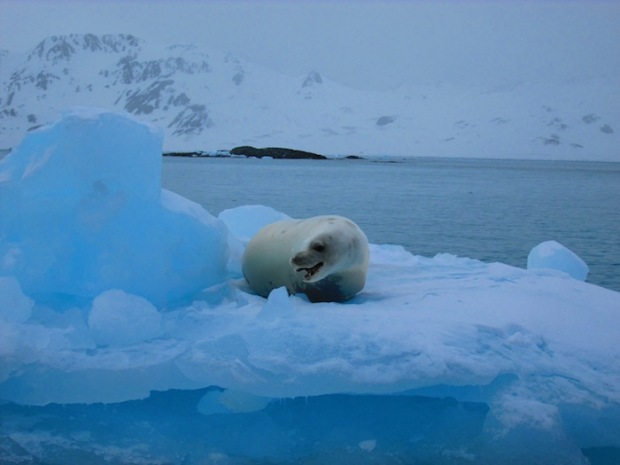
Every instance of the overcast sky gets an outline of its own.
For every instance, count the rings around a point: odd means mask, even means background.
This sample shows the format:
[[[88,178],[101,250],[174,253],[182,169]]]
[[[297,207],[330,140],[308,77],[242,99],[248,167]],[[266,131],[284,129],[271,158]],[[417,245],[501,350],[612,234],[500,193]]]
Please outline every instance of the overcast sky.
[[[485,84],[537,79],[559,79],[597,75],[620,75],[620,0],[608,1],[541,1],[465,1],[350,0],[346,1],[240,0],[215,1],[179,0],[0,0],[0,48],[16,51],[27,51],[48,35],[72,33],[131,33],[153,44],[195,43],[208,49],[228,52],[296,77],[314,69],[334,81],[360,88],[388,89],[406,83],[463,82]]]

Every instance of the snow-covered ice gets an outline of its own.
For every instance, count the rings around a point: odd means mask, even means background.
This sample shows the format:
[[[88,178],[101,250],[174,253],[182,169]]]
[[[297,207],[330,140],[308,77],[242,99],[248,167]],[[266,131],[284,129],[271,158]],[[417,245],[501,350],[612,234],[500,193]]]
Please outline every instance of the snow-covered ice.
[[[291,296],[278,288],[266,299],[253,295],[241,276],[239,258],[249,237],[263,225],[286,216],[266,206],[245,206],[221,212],[217,220],[196,204],[159,188],[161,138],[152,129],[114,114],[82,111],[67,114],[54,126],[33,132],[0,165],[0,400],[0,412],[13,420],[0,423],[0,451],[20,448],[43,462],[63,450],[67,458],[78,448],[113,463],[124,463],[110,451],[155,463],[229,463],[235,459],[280,462],[344,463],[336,449],[358,463],[424,459],[432,463],[588,463],[584,451],[599,448],[618,451],[620,442],[620,294],[573,278],[564,258],[554,264],[568,274],[528,265],[528,270],[451,255],[415,256],[398,245],[373,245],[366,289],[348,303],[310,303],[303,295]],[[129,415],[140,429],[155,407],[173,423],[176,411],[193,412],[191,427],[179,426],[198,455],[180,457],[150,426],[132,450],[126,432],[108,421],[111,413]],[[82,407],[92,421],[73,430],[70,421],[45,404],[111,403],[147,399],[102,410],[98,405]],[[32,428],[13,403],[40,407],[48,422]],[[110,437],[121,439],[127,450],[115,444],[102,451]]]

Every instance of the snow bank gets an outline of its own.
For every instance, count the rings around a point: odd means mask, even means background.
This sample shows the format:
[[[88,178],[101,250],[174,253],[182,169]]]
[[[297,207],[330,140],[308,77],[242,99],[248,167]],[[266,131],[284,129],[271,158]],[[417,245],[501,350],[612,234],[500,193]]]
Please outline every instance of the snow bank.
[[[0,236],[0,399],[30,405],[138,401],[104,409],[100,406],[28,408],[0,402],[0,416],[15,419],[0,424],[0,450],[29,450],[45,463],[52,457],[86,457],[106,463],[203,463],[266,460],[295,462],[313,456],[319,463],[384,463],[398,457],[411,463],[587,463],[583,451],[592,447],[620,448],[620,294],[534,266],[527,270],[444,254],[431,258],[412,255],[399,246],[373,245],[366,289],[348,303],[311,303],[303,296],[291,296],[276,288],[267,300],[253,294],[243,280],[238,256],[253,231],[284,215],[267,207],[247,206],[222,212],[218,221],[196,205],[171,193],[159,192],[157,161],[158,135],[132,121],[102,112],[85,118],[71,113],[53,127],[31,135],[1,166],[2,210]],[[32,430],[28,415],[39,415],[47,420]],[[169,436],[170,423],[179,427],[179,437]],[[196,454],[186,461],[176,448]],[[86,425],[67,420],[75,417],[90,419]],[[226,242],[232,251],[224,271]],[[169,302],[193,294],[193,302]],[[230,236],[226,239],[220,221],[229,226]]]
[[[26,295],[66,303],[67,298],[90,299],[109,289],[118,289],[141,296],[159,306],[183,298],[205,287],[222,281],[226,254],[224,226],[198,205],[160,188],[162,136],[158,131],[132,120],[109,113],[83,109],[66,115],[54,125],[31,133],[0,165],[0,275],[16,276]]]

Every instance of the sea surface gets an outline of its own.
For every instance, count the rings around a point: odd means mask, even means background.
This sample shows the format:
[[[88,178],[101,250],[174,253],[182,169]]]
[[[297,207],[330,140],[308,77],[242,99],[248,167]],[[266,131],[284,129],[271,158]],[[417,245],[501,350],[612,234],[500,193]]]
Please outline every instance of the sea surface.
[[[275,160],[269,159],[164,157],[162,183],[164,187],[199,203],[215,216],[225,209],[254,204],[266,205],[297,218],[326,214],[339,214],[353,219],[366,233],[371,244],[400,244],[414,254],[431,257],[439,253],[449,253],[490,262],[499,262],[526,268],[528,251],[541,242],[555,239],[580,256],[590,266],[589,282],[620,292],[620,163],[417,158],[357,160],[342,159],[320,160]]]

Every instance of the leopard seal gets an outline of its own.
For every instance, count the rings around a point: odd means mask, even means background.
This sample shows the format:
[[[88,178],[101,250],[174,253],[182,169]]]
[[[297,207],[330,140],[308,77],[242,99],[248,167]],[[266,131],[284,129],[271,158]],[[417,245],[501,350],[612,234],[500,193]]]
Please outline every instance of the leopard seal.
[[[269,224],[258,231],[249,242],[242,256],[242,270],[246,280],[254,292],[266,298],[274,288],[285,286],[290,294],[304,293],[313,302],[342,302],[350,299],[364,288],[369,260],[369,249],[366,235],[354,222],[342,216],[327,215],[303,219],[284,220]]]

